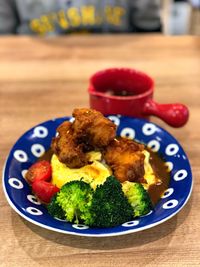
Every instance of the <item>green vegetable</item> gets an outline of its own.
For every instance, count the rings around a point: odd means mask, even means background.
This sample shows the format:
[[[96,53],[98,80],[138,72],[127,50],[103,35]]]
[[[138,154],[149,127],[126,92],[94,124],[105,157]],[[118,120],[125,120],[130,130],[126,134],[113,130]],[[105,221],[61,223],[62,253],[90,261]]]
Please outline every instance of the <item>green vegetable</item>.
[[[106,179],[103,185],[98,186],[93,195],[91,206],[90,209],[92,219],[93,217],[93,222],[89,223],[87,222],[90,226],[97,227],[113,227],[119,225],[132,219],[133,212],[132,208],[124,194],[122,190],[121,184],[115,177],[111,176]]]
[[[134,213],[134,217],[142,216],[143,215],[147,214],[152,208],[152,204],[149,196],[147,192],[142,185],[142,184],[131,182],[124,182],[122,186],[124,193],[133,209]]]
[[[57,194],[53,197],[51,202],[48,206],[48,210],[51,215],[58,218],[63,219],[63,218],[70,222],[80,223],[80,222],[93,227],[107,228],[116,226],[131,220],[135,217],[143,215],[149,212],[152,207],[151,201],[148,194],[141,184],[129,182],[123,183],[123,188],[119,181],[113,176],[109,176],[102,185],[97,186],[96,190],[94,191],[89,184],[82,181],[72,181],[65,184]]]
[[[51,200],[51,202],[47,205],[47,209],[50,215],[57,218],[61,219],[65,219],[65,214],[63,210],[59,204],[58,205],[57,198],[57,194],[59,193],[55,194]]]
[[[66,220],[70,222],[74,222],[78,224],[81,221],[85,222],[86,224],[90,224],[93,220],[91,216],[90,209],[92,199],[93,195],[93,190],[90,186],[90,185],[82,181],[72,181],[68,183],[67,183],[63,186],[62,187],[59,193],[57,193],[56,200],[59,206],[63,209],[65,216]]]

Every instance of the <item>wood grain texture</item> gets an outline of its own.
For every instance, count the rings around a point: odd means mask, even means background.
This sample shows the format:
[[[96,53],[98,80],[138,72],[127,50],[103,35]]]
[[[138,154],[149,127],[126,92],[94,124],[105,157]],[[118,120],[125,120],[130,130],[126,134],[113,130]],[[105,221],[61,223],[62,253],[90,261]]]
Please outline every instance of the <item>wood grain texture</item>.
[[[194,179],[194,187],[192,196],[188,203],[178,215],[161,225],[145,231],[124,236],[109,238],[96,238],[78,237],[50,232],[25,221],[18,216],[9,206],[0,188],[0,266],[6,267],[25,266],[71,266],[115,267],[140,266],[200,266],[200,163],[200,56],[200,37],[167,37],[146,35],[134,36],[123,35],[113,36],[104,36],[73,36],[45,39],[26,37],[0,37],[0,149],[1,153],[0,162],[1,171],[7,155],[10,149],[18,137],[28,129],[38,123],[52,118],[71,114],[74,107],[83,107],[88,106],[87,88],[89,76],[97,70],[114,66],[120,66],[136,68],[149,73],[156,81],[155,100],[162,102],[182,102],[188,106],[191,114],[189,123],[183,129],[172,129],[156,118],[151,119],[166,129],[179,140],[189,157],[192,167]]]

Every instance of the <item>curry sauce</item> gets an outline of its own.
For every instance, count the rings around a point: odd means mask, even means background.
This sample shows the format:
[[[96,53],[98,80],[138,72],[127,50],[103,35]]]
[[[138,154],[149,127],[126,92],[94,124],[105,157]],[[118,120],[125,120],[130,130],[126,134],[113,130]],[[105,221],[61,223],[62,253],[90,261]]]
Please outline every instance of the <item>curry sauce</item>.
[[[148,151],[150,154],[150,163],[156,176],[160,179],[160,182],[149,187],[148,192],[152,201],[153,204],[155,205],[159,200],[162,195],[167,188],[168,188],[170,179],[170,172],[168,171],[164,161],[157,153],[155,153],[148,149]]]

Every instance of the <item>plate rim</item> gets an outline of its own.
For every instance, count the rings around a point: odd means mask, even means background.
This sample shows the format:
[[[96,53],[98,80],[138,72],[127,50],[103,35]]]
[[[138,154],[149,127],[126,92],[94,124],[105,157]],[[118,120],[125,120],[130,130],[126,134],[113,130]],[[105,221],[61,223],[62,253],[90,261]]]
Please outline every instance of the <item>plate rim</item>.
[[[7,192],[7,190],[5,184],[5,171],[7,164],[7,162],[10,156],[10,153],[13,147],[23,136],[36,127],[42,124],[58,120],[67,119],[73,118],[71,117],[73,116],[68,116],[60,117],[48,120],[40,123],[32,127],[23,133],[15,142],[12,146],[7,157],[3,166],[2,173],[2,181],[3,191],[5,196],[8,203],[14,211],[24,219],[31,223],[40,227],[51,231],[60,233],[73,235],[77,236],[96,237],[106,237],[119,236],[138,232],[146,230],[156,226],[165,222],[169,220],[177,214],[186,205],[191,196],[191,195],[193,188],[194,181],[193,180],[192,172],[190,162],[187,155],[181,145],[173,135],[155,123],[147,120],[138,118],[125,116],[108,114],[108,118],[110,116],[120,116],[120,120],[122,118],[126,118],[141,121],[145,123],[151,123],[166,133],[175,140],[182,149],[184,152],[187,158],[191,175],[191,185],[190,190],[185,200],[177,210],[167,217],[154,223],[149,224],[145,226],[138,228],[126,230],[120,232],[108,233],[98,233],[100,234],[86,233],[76,232],[65,230],[59,229],[36,221],[23,214],[13,203],[10,198]]]

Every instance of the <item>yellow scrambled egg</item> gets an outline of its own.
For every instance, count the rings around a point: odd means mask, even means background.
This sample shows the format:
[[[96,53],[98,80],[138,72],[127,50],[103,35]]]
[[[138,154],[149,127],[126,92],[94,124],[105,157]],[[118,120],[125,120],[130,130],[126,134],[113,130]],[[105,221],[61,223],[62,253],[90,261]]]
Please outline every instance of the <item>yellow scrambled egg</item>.
[[[74,180],[78,180],[82,179],[86,182],[90,184],[93,189],[96,189],[97,185],[102,184],[103,184],[107,177],[111,175],[113,173],[107,165],[100,162],[101,158],[101,154],[102,153],[93,151],[88,153],[90,157],[90,161],[94,163],[84,166],[80,168],[69,168],[64,164],[59,161],[57,156],[55,154],[53,155],[51,160],[52,172],[52,183],[58,187],[59,188],[60,188],[66,183]]]
[[[93,151],[88,153],[91,162],[93,163],[80,168],[69,168],[64,164],[59,161],[58,157],[54,154],[51,159],[52,173],[52,183],[60,188],[66,183],[74,180],[78,180],[82,179],[86,182],[90,184],[93,189],[96,189],[97,185],[103,184],[108,176],[112,175],[112,172],[108,165],[101,162],[102,154],[98,152]],[[150,155],[149,151],[144,150],[143,152],[145,156],[144,165],[145,173],[144,177],[148,184],[142,184],[146,190],[151,185],[157,183],[159,179],[154,173],[149,161]]]
[[[144,150],[143,153],[145,156],[144,163],[144,167],[145,173],[144,178],[147,182],[147,184],[143,184],[143,185],[146,190],[148,189],[150,185],[157,184],[160,180],[155,174],[151,166],[150,161],[150,153],[146,150]]]

